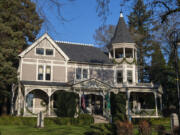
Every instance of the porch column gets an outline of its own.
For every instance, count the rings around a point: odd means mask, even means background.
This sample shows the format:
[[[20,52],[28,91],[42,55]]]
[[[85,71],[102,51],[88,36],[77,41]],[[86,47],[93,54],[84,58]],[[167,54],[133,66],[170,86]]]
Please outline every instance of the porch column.
[[[106,114],[105,107],[105,96],[103,94],[103,116],[107,115]]]
[[[50,117],[51,113],[51,96],[48,96],[48,114]]]
[[[156,116],[158,116],[157,103],[157,96],[156,92],[154,92],[155,100],[155,110]]]
[[[21,114],[21,108],[22,110],[21,101],[21,86],[19,82],[18,83],[18,95],[17,99],[18,97],[17,101],[18,99],[17,106],[17,115],[20,116]]]
[[[25,116],[26,112],[26,95],[27,97],[26,93],[27,89],[25,87],[24,98],[24,111],[23,116]]]
[[[123,58],[127,57],[124,55],[126,55],[125,52],[125,48],[123,48]]]
[[[130,93],[127,89],[127,93],[126,106],[126,115],[128,115],[128,118],[130,122],[131,120],[130,108],[129,101],[130,97]]]
[[[115,58],[115,48],[113,48],[113,58]]]
[[[79,110],[81,113],[81,93],[79,93],[79,106],[80,110]]]
[[[160,108],[162,112],[162,96],[160,96]]]

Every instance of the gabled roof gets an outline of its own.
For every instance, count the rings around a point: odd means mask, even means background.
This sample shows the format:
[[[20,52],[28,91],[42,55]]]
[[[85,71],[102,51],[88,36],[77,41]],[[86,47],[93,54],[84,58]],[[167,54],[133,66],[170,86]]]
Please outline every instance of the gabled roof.
[[[52,40],[50,36],[46,33],[38,39],[31,45],[18,55],[21,57],[24,57],[24,55],[34,48],[36,46],[43,40],[46,39],[57,49],[66,60],[69,60],[69,57],[61,50],[62,49],[58,47],[58,45],[53,41],[55,40]]]
[[[61,42],[56,42],[63,52],[68,56],[70,61],[80,62],[84,63],[101,64],[112,64],[111,60],[109,60],[108,56],[102,51],[100,49],[93,46],[87,45],[77,44]]]
[[[116,28],[113,38],[111,39],[111,43],[134,43],[134,42],[128,28],[127,27],[126,22],[125,24],[124,18],[121,12],[120,17],[118,23],[116,27]]]

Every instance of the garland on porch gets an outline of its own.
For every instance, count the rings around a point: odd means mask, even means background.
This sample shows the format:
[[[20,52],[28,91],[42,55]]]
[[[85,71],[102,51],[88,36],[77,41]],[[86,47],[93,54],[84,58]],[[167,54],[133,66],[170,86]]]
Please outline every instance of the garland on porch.
[[[133,64],[137,64],[137,62],[135,58],[134,57],[132,62],[127,61],[127,59],[125,58],[122,59],[122,61],[118,62],[113,58],[113,63],[116,64],[123,64],[121,63],[126,62],[128,64],[132,65]]]
[[[38,114],[34,113],[30,110],[29,109],[26,105],[26,108],[27,112],[33,115],[37,115]],[[44,113],[48,111],[48,107],[46,103],[45,107],[46,105],[46,110],[42,111],[42,113]]]

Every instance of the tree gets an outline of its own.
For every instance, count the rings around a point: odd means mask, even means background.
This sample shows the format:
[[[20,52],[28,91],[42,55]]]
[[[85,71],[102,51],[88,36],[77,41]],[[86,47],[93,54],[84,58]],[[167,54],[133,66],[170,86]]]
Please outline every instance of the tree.
[[[0,99],[2,103],[2,106],[0,106],[1,112],[3,114],[7,114],[9,106],[10,100],[10,92],[12,83],[16,83],[17,81],[17,75],[18,59],[18,55],[28,44],[29,43],[34,41],[41,27],[42,21],[36,11],[36,7],[34,3],[29,0],[0,0],[0,28],[1,26],[0,33],[1,38],[0,43],[0,61],[1,59],[0,68],[0,94],[1,98]]]
[[[93,37],[96,43],[97,44],[103,47],[105,47],[110,41],[114,34],[114,33],[116,26],[112,25],[103,25],[105,26],[100,26],[99,28],[95,30],[95,35],[94,33]]]
[[[150,36],[149,31],[150,33],[149,27],[149,23],[151,19],[151,12],[146,10],[148,9],[146,7],[144,4],[143,0],[137,0],[136,4],[134,6],[133,10],[130,14],[128,18],[129,18],[129,23],[130,31],[135,35],[134,38],[135,41],[137,45],[138,63],[138,64],[140,67],[139,74],[139,78],[140,82],[144,82],[145,74],[145,67],[146,65],[145,60],[145,56],[148,56],[149,46],[148,47],[150,40]]]
[[[161,10],[161,14],[162,13],[160,17],[161,17],[161,21],[162,23],[167,21],[169,16],[175,14],[175,13],[179,13],[180,11],[180,0],[153,0],[152,4],[156,7],[157,5],[158,9],[160,7],[162,7],[164,10],[163,14]]]
[[[159,43],[155,42],[153,44],[153,52],[151,56],[152,56],[150,71],[150,80],[155,83],[161,84],[164,88],[165,87],[167,82],[166,71],[166,62],[162,53]]]

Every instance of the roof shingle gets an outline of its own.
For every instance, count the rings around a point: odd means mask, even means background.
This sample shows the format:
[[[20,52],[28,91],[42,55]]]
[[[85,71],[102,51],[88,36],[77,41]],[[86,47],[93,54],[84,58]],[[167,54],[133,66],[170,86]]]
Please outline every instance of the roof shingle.
[[[82,63],[86,62],[84,63],[100,64],[112,64],[111,60],[109,60],[108,56],[98,48],[91,46],[85,45],[81,45],[69,43],[56,42],[58,45],[70,59],[70,61],[82,62]]]

